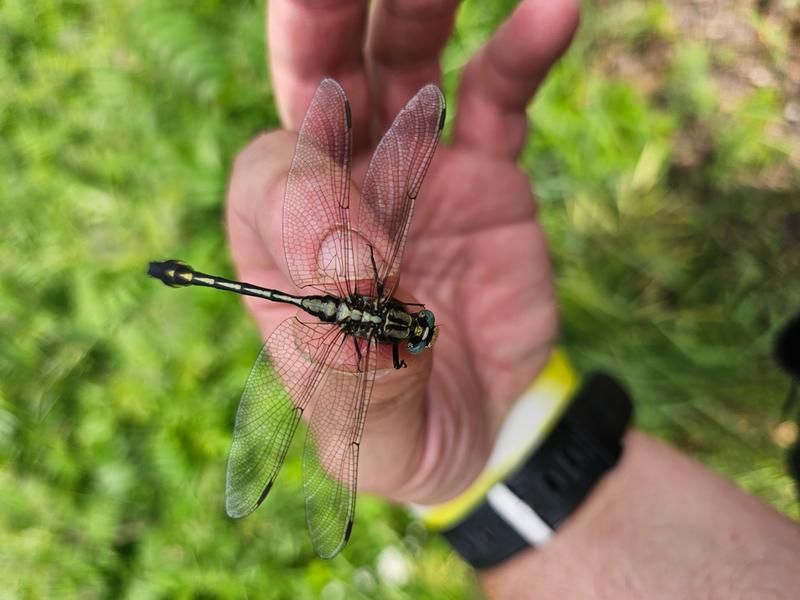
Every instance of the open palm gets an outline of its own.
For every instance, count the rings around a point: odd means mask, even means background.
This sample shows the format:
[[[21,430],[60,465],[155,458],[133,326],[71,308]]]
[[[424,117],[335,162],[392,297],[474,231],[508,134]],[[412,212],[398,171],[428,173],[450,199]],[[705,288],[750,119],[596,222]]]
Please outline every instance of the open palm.
[[[416,203],[396,298],[424,303],[434,312],[442,330],[434,351],[406,358],[408,369],[380,371],[376,379],[362,444],[358,486],[402,502],[436,503],[458,494],[476,476],[488,456],[497,428],[509,407],[546,361],[556,329],[556,309],[545,242],[536,217],[529,179],[515,165],[526,134],[525,107],[547,71],[568,44],[578,21],[576,1],[531,0],[522,3],[466,68],[459,92],[452,147],[438,149]],[[368,31],[365,24],[367,1],[332,2],[275,0],[270,5],[270,52],[276,96],[286,128],[296,130],[319,80],[326,75],[336,76],[350,97],[354,123],[354,181],[360,185],[376,141],[369,131],[384,132],[394,115],[423,84],[440,79],[438,55],[449,34],[457,3],[452,1],[387,0],[374,6]],[[297,135],[282,130],[258,137],[238,156],[229,188],[228,227],[232,252],[241,278],[257,284],[293,292],[284,257],[281,222],[283,193]],[[265,336],[293,311],[269,302],[247,301]]]

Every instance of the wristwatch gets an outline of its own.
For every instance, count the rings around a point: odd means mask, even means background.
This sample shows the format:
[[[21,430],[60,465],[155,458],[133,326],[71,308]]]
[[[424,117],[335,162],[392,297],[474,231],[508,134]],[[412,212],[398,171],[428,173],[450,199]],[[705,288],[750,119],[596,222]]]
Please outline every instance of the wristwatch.
[[[517,468],[485,490],[482,501],[473,504],[470,511],[457,521],[440,532],[463,558],[477,569],[485,569],[497,565],[525,548],[543,545],[580,505],[600,479],[617,463],[622,451],[622,438],[632,417],[632,403],[625,389],[609,374],[595,373],[588,376],[562,413],[561,417]]]

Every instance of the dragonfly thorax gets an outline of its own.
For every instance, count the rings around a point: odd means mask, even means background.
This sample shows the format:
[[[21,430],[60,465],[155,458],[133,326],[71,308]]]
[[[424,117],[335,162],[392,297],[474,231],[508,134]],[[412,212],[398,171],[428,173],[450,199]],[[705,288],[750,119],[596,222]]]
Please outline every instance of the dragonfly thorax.
[[[372,338],[381,343],[394,343],[408,339],[413,335],[415,327],[415,315],[409,312],[402,303],[392,300],[385,300],[374,297],[354,294],[344,298],[329,296],[307,296],[303,298],[301,306],[305,311],[328,323],[337,323],[347,334],[366,339]]]

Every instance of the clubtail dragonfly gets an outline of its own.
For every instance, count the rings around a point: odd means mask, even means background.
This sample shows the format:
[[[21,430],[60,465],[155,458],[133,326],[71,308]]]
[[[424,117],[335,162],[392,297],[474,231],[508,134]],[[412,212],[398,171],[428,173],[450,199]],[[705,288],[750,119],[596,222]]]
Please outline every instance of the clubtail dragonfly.
[[[407,304],[394,298],[414,204],[446,118],[443,94],[434,84],[423,87],[397,116],[373,153],[358,199],[351,207],[350,189],[352,121],[349,104],[343,89],[332,78],[321,81],[302,122],[286,185],[283,210],[284,251],[291,279],[297,287],[317,292],[310,295],[296,295],[202,273],[177,260],[150,263],[148,274],[171,286],[203,286],[297,306],[297,314],[279,324],[265,342],[246,383],[237,411],[226,477],[226,511],[232,517],[243,517],[257,508],[267,496],[280,469],[300,419],[305,417],[308,429],[303,454],[303,480],[307,524],[314,547],[321,557],[333,557],[343,548],[351,534],[354,516],[359,448],[378,361],[379,345],[391,345],[394,369],[406,366],[399,356],[399,344],[404,344],[412,355],[434,345],[438,331],[433,313],[420,305]]]

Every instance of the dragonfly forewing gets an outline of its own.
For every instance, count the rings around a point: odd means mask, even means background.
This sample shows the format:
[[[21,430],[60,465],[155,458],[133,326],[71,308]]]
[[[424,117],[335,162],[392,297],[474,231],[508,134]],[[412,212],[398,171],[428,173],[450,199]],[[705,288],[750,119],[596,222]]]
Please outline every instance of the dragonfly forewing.
[[[351,120],[349,104],[341,86],[333,79],[325,79],[320,83],[302,123],[287,180],[283,211],[283,231],[284,249],[289,271],[294,282],[300,288],[312,286],[342,296],[351,292],[346,285],[352,281],[353,253],[350,240],[352,227],[350,222],[349,195],[351,160]]]
[[[356,263],[362,273],[372,273],[372,259],[376,262],[378,273],[377,280],[373,277],[367,289],[359,289],[360,293],[373,296],[378,295],[377,281],[382,284],[384,297],[390,297],[397,285],[402,257],[415,200],[435,150],[445,120],[445,100],[439,88],[431,84],[422,88],[397,116],[377,147],[369,165],[362,189],[362,198],[358,215],[358,236],[354,237]]]

